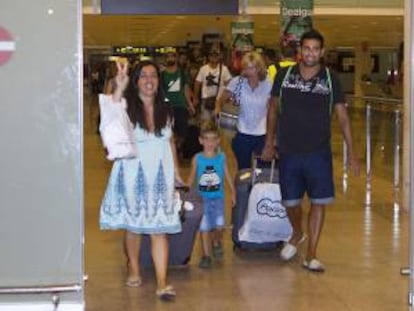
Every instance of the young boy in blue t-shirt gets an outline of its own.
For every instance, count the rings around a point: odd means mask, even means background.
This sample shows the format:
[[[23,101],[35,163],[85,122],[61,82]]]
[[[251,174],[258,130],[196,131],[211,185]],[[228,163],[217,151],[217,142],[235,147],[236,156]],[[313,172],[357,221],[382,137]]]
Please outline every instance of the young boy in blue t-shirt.
[[[202,256],[199,265],[200,268],[211,268],[212,264],[211,255],[211,245],[213,252],[213,256],[218,259],[222,258],[223,254],[222,243],[222,234],[225,223],[224,210],[224,180],[225,178],[231,191],[232,204],[235,205],[235,193],[232,179],[227,166],[225,154],[218,151],[220,140],[218,129],[215,123],[211,121],[207,121],[201,125],[199,140],[204,149],[193,157],[190,174],[188,180],[188,186],[193,186],[195,179],[197,183],[196,186],[203,201],[203,215],[200,226],[200,231],[202,250]]]

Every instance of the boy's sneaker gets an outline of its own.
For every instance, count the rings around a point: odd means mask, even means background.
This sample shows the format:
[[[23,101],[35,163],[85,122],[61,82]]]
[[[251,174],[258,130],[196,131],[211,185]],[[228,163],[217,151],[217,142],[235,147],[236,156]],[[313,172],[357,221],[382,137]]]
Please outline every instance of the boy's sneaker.
[[[214,258],[219,259],[223,258],[223,250],[221,244],[217,244],[219,245],[213,245],[213,249],[212,250]]]
[[[210,269],[212,266],[212,261],[210,256],[202,256],[199,263],[199,268],[206,269]]]

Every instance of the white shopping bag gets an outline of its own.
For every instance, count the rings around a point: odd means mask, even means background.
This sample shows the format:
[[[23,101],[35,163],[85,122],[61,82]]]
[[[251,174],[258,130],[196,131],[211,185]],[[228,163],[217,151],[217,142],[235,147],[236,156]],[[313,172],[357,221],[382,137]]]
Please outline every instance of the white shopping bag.
[[[133,126],[126,112],[126,102],[124,97],[120,103],[113,102],[111,95],[99,94],[100,120],[100,124],[99,129],[103,143],[108,153],[107,158],[110,160],[121,158],[127,158],[136,157],[138,153],[134,137]]]
[[[256,243],[262,243],[283,241],[287,241],[290,239],[292,232],[292,228],[287,216],[286,208],[281,203],[281,196],[279,184],[273,183],[259,183],[254,185],[249,196],[248,207],[243,225],[242,226],[239,231],[239,240],[242,241]]]

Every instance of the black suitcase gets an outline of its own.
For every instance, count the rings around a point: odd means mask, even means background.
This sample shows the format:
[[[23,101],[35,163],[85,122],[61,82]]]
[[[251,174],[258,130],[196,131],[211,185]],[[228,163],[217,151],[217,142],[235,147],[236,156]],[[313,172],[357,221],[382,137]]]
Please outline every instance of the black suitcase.
[[[250,192],[254,183],[259,182],[269,182],[272,174],[272,182],[277,183],[279,179],[278,170],[266,167],[267,168],[261,168],[261,173],[253,177],[252,173],[255,169],[257,163],[257,159],[255,159],[255,166],[251,169],[244,169],[238,172],[236,178],[236,204],[232,210],[232,240],[234,249],[247,250],[275,250],[283,244],[283,242],[257,243],[248,242],[239,240],[239,231],[243,224],[247,210]],[[273,168],[275,163],[273,161]]]
[[[184,191],[180,191],[182,200],[189,201],[194,205],[194,209],[191,211],[185,211],[180,215],[182,219],[182,229],[181,233],[168,235],[169,239],[169,260],[168,262],[169,266],[180,266],[187,265],[190,260],[195,240],[203,214],[202,202],[200,197],[195,190],[192,190],[187,193]],[[140,263],[142,267],[148,267],[153,265],[150,244],[150,237],[147,235],[143,235],[141,240]]]

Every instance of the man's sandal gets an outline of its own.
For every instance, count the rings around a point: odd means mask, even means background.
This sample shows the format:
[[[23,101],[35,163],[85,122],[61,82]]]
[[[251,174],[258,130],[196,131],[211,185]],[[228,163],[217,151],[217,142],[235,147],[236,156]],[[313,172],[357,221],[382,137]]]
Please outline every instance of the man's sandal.
[[[170,285],[169,285],[164,288],[156,290],[156,296],[161,300],[165,301],[169,301],[174,299],[176,295],[175,289]]]

